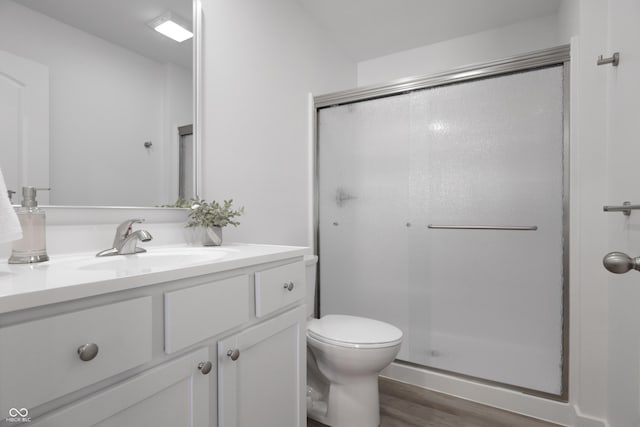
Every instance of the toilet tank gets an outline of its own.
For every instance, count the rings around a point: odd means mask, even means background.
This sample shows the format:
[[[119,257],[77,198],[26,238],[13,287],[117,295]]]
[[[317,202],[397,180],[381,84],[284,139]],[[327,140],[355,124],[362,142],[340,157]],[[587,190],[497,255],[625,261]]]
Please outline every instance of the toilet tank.
[[[317,265],[318,257],[314,255],[306,255],[304,258],[306,269],[306,296],[307,316],[308,318],[313,317],[315,304],[316,278]]]

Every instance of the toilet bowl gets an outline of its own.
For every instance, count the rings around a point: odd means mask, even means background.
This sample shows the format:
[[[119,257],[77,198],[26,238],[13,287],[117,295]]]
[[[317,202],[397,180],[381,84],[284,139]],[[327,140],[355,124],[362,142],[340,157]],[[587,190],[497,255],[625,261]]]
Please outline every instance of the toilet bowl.
[[[400,349],[402,337],[402,332],[397,328],[381,321],[348,315],[327,315],[319,319],[313,319],[313,298],[315,291],[315,272],[317,257],[306,258],[308,293],[307,303],[309,318],[307,324],[307,416],[331,427],[378,427],[380,419],[379,413],[378,374],[394,360]]]

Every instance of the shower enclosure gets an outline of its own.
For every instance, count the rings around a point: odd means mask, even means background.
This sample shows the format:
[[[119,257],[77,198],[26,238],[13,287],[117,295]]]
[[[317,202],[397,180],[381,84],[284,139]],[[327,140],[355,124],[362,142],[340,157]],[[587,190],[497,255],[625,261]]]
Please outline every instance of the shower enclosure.
[[[567,366],[568,209],[567,160],[568,47],[561,47],[440,75],[316,97],[317,184],[316,207],[319,266],[319,314],[350,314],[384,320],[402,329],[404,336],[398,361],[531,392],[536,395],[566,400]]]

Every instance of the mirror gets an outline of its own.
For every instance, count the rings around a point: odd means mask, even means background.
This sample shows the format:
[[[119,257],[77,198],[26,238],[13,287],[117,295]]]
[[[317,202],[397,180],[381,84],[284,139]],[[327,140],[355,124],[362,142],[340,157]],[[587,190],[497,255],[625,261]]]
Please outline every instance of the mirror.
[[[188,198],[195,194],[195,172],[193,78],[193,38],[178,43],[154,30],[148,23],[169,12],[175,21],[192,30],[192,0],[56,0],[43,2],[38,0],[0,0],[0,166],[9,189],[17,192],[22,185],[51,188],[49,194],[42,192],[38,197],[40,204],[106,206],[154,206],[173,203],[181,195]],[[17,193],[12,202],[19,203],[20,197]]]

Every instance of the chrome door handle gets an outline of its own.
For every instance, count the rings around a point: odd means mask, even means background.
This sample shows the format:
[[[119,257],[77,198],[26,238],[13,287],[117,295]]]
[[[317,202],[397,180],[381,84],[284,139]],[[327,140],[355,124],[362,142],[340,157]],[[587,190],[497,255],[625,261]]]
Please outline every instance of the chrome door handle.
[[[292,291],[294,288],[294,283],[292,282],[285,282],[283,288],[289,291]]]
[[[239,358],[240,354],[240,350],[238,349],[234,349],[232,350],[228,350],[227,355],[232,361],[236,361]]]
[[[633,269],[640,271],[640,257],[633,258],[624,253],[620,252],[609,252],[603,259],[603,264],[606,269],[611,272],[617,274],[622,274],[627,272]]]

